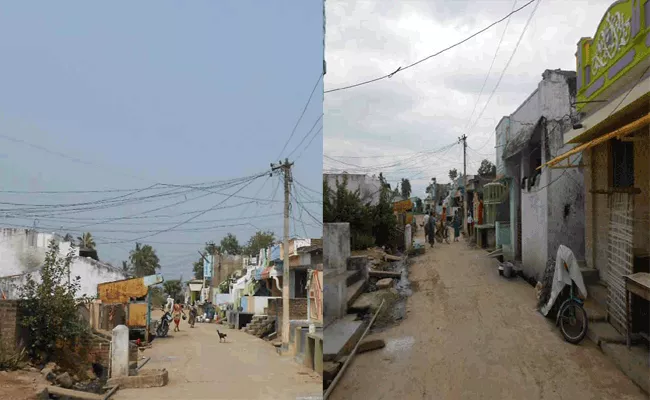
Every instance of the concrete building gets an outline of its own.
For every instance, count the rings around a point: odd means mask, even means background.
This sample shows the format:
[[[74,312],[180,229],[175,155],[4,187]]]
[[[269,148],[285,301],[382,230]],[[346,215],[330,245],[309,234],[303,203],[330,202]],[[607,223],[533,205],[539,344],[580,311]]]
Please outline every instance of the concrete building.
[[[576,54],[578,70],[577,85],[578,111],[581,117],[579,123],[564,134],[564,143],[568,146],[580,145],[572,151],[564,151],[545,164],[544,170],[571,164],[584,163],[585,207],[586,222],[582,232],[585,238],[585,257],[587,266],[596,270],[608,289],[608,318],[621,333],[627,332],[626,297],[623,276],[638,272],[650,272],[650,140],[649,136],[650,114],[650,3],[636,0],[614,2],[605,14],[593,38],[583,37],[578,41]],[[649,330],[647,303],[636,302],[633,307],[645,308],[645,316],[636,320],[644,320],[642,330]]]
[[[323,179],[331,190],[335,191],[338,183],[342,184],[346,178],[347,182],[346,186],[347,190],[352,192],[359,191],[361,200],[365,203],[369,203],[372,205],[378,205],[380,197],[381,183],[378,177],[374,176],[369,176],[365,174],[349,174],[345,172],[340,174],[323,174]]]
[[[507,190],[507,196],[501,196],[499,188],[493,188],[485,199],[486,204],[484,225],[494,226],[497,245],[502,247],[504,258],[521,262],[521,267],[525,275],[541,279],[548,260],[555,257],[559,245],[563,244],[571,249],[579,260],[584,259],[584,188],[582,182],[582,172],[580,168],[547,169],[538,170],[542,164],[570,149],[574,146],[563,142],[563,133],[571,127],[575,112],[576,90],[576,73],[571,71],[545,70],[538,88],[510,115],[502,118],[496,128],[497,168],[497,185],[503,185]]]
[[[62,241],[56,234],[44,233],[26,229],[4,228],[0,230],[0,290],[7,299],[16,299],[19,293],[17,288],[24,283],[27,275],[31,274],[37,281],[47,252],[50,240],[54,239],[59,241],[59,253],[61,257],[65,257],[71,249],[71,243]],[[125,274],[119,269],[93,259],[79,256],[79,250],[73,247],[74,256],[70,271],[70,277],[81,276],[79,296],[85,295],[91,297],[96,297],[98,284],[128,278]]]

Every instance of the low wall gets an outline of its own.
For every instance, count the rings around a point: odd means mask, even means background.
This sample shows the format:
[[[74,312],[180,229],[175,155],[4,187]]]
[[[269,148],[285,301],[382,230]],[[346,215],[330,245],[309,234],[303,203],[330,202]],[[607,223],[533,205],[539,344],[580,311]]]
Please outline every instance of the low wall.
[[[25,337],[24,333],[25,329],[20,324],[20,319],[21,317],[17,300],[0,300],[0,345],[6,349],[15,349],[25,345],[23,338]]]
[[[267,309],[269,306],[269,301],[275,299],[281,299],[281,297],[253,296],[242,296],[242,302],[243,312],[252,313],[256,315],[266,315]]]
[[[282,327],[282,314],[283,316],[282,298],[269,299],[266,315],[276,318],[276,329],[278,336],[281,335]],[[295,298],[290,300],[290,310],[289,312],[290,320],[307,320],[307,298]]]

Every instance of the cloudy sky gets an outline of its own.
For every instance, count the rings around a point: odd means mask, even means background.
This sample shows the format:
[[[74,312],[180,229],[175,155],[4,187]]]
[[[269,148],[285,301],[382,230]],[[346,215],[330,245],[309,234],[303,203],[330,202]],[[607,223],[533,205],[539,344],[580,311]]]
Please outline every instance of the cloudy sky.
[[[568,1],[538,0],[494,27],[455,48],[384,80],[353,88],[324,94],[324,170],[329,171],[384,173],[393,183],[403,177],[411,179],[415,195],[423,195],[425,186],[432,176],[440,181],[448,181],[448,169],[455,168],[462,172],[462,146],[451,146],[464,132],[468,138],[468,174],[475,173],[483,157],[496,163],[494,129],[501,118],[512,113],[536,88],[544,69],[575,70],[576,44],[580,37],[592,36],[611,0]],[[331,90],[385,75],[454,44],[500,19],[529,0],[476,1],[454,0],[443,1],[425,0],[326,0],[326,62],[325,90]],[[509,66],[491,100],[487,101],[516,46],[533,10],[535,11]],[[495,63],[486,81],[493,59]],[[485,108],[480,120],[475,121]]]

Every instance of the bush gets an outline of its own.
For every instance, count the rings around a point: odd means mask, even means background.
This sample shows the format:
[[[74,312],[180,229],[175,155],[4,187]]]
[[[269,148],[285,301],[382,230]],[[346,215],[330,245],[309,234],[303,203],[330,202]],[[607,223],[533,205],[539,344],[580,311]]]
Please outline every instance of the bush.
[[[352,192],[347,189],[347,177],[343,177],[343,182],[337,181],[335,192],[328,186],[326,181],[323,182],[323,219],[324,223],[345,222],[350,223],[351,249],[356,250],[366,249],[375,245],[382,246],[391,246],[395,239],[397,223],[390,200],[390,190],[387,186],[381,189],[379,204],[375,206],[362,203],[359,190]]]
[[[29,342],[28,353],[32,359],[40,361],[49,361],[59,349],[68,345],[76,346],[79,340],[87,338],[89,327],[81,318],[78,311],[77,294],[80,288],[80,277],[70,277],[70,267],[74,254],[73,249],[63,258],[59,256],[59,244],[53,239],[49,244],[48,251],[41,271],[40,282],[35,281],[32,276],[28,275],[26,282],[20,289],[22,299],[21,306],[21,312],[23,316],[21,323],[29,330]]]

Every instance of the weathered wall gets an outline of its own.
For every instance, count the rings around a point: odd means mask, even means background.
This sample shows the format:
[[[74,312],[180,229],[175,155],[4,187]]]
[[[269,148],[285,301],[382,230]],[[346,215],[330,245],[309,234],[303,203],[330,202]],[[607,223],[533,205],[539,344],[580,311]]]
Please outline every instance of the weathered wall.
[[[282,333],[282,324],[281,322],[283,313],[282,298],[277,298],[273,299],[269,299],[266,315],[276,317],[276,327],[278,338]],[[290,299],[290,306],[289,310],[290,320],[307,320],[307,298],[303,299]]]
[[[51,239],[57,236],[47,233],[37,232],[25,229],[9,228],[2,228],[0,231],[0,277],[18,275],[36,270],[43,262]],[[70,248],[70,243],[59,241],[59,251],[62,256],[66,256]],[[79,254],[77,249],[75,255]]]
[[[0,300],[0,345],[4,349],[13,350],[26,344],[21,342],[21,336],[22,329],[20,325],[20,316],[19,312],[18,301],[14,300]]]
[[[635,236],[634,247],[638,249],[643,249],[645,252],[650,253],[650,158],[650,126],[644,133],[645,140],[634,141],[634,171],[635,181],[634,186],[640,189],[641,193],[635,196],[635,219],[634,232]]]
[[[603,143],[588,150],[583,153],[585,163],[584,174],[586,199],[585,204],[585,257],[588,266],[599,270],[601,277],[605,277],[607,272],[608,256],[608,236],[610,212],[609,211],[608,196],[604,194],[593,194],[590,190],[607,190],[610,186],[611,177],[609,172],[611,167],[610,143]]]
[[[379,201],[381,184],[378,177],[362,174],[324,174],[323,177],[329,188],[336,191],[336,182],[342,183],[345,175],[348,179],[346,186],[348,190],[353,192],[359,189],[361,198],[364,202],[368,202],[375,206]]]
[[[350,242],[350,230],[349,223],[325,223],[323,227],[323,273],[324,277],[323,302],[324,326],[326,326],[337,319],[345,315],[347,310],[347,288],[346,281],[347,261],[351,255]]]
[[[80,297],[84,295],[91,297],[97,297],[97,285],[101,283],[110,282],[125,279],[127,276],[118,269],[85,257],[76,257],[71,264],[70,275],[73,278],[78,276],[81,278],[80,283],[80,289],[77,295]],[[9,299],[17,299],[19,294],[18,287],[25,283],[26,278],[28,274],[22,274],[22,275],[0,278],[0,287]],[[32,276],[37,282],[40,281],[40,271],[31,272]]]

